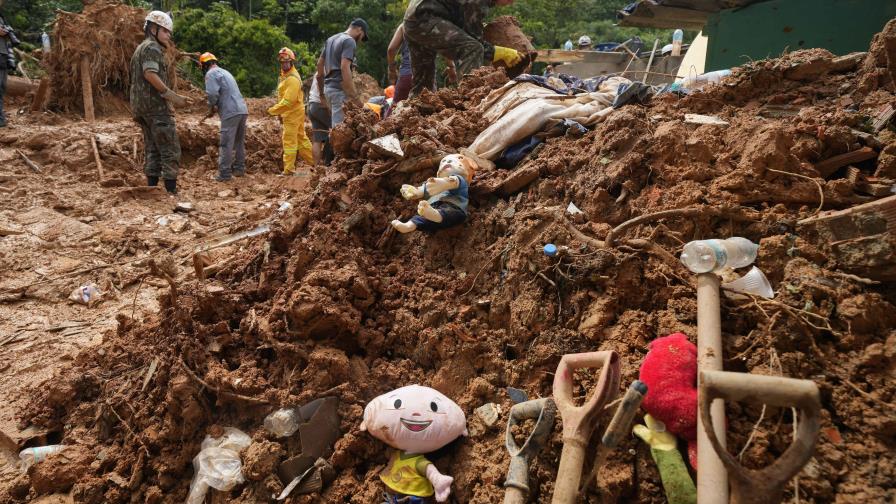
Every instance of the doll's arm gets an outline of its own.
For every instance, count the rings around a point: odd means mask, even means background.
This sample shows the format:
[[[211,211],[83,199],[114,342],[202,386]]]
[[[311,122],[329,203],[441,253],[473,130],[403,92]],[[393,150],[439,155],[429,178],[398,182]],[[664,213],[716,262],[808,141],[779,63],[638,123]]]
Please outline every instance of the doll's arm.
[[[425,184],[426,192],[430,195],[434,195],[449,190],[457,189],[460,184],[458,177],[453,175],[448,177],[437,177],[429,178]]]
[[[407,184],[403,184],[400,190],[401,194],[406,200],[419,199],[423,198],[424,194],[424,185],[417,187]]]
[[[433,486],[435,491],[435,497],[437,502],[444,502],[448,499],[451,490],[450,487],[454,479],[453,477],[441,474],[434,465],[430,463],[426,468],[426,476],[427,478]]]

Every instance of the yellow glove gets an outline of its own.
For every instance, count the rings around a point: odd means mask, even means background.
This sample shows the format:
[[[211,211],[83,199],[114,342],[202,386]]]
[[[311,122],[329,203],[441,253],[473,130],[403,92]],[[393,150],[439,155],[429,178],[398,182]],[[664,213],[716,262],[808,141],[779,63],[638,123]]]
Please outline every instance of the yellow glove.
[[[522,59],[522,55],[514,49],[500,46],[494,46],[494,50],[493,63],[502,62],[509,68],[518,64]]]

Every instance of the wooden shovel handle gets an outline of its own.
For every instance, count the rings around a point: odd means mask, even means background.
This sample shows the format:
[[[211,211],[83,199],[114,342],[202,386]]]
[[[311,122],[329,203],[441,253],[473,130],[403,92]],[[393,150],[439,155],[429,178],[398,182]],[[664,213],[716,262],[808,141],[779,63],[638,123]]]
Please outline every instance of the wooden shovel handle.
[[[563,421],[563,441],[576,440],[584,444],[588,441],[596,420],[606,403],[617,394],[620,381],[620,365],[618,355],[613,350],[563,355],[559,363],[553,380],[553,397]],[[579,368],[601,368],[596,387],[582,406],[576,406],[573,397],[573,383],[574,371]]]

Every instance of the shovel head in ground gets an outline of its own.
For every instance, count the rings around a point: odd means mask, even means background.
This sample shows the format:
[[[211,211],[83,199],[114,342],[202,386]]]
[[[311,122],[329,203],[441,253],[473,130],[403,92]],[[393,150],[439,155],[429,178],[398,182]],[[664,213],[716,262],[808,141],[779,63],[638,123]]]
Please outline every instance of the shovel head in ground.
[[[728,472],[731,489],[731,504],[771,504],[781,502],[785,485],[800,471],[813,454],[819,430],[820,396],[816,383],[806,380],[719,371],[701,371],[700,376],[700,391],[699,412],[703,419],[703,427],[711,426],[709,407],[714,399],[751,403],[786,408],[794,408],[798,410],[796,437],[784,453],[770,466],[757,470],[745,469],[720,443],[712,428],[705,429],[709,440]]]
[[[504,504],[521,504],[525,502],[529,489],[528,483],[529,461],[537,455],[542,449],[553,428],[556,412],[556,406],[551,398],[541,398],[520,403],[515,405],[510,409],[507,427],[505,444],[510,457],[510,462],[506,479],[504,485],[506,489]],[[521,446],[517,445],[513,435],[513,429],[527,419],[535,420],[534,428]]]

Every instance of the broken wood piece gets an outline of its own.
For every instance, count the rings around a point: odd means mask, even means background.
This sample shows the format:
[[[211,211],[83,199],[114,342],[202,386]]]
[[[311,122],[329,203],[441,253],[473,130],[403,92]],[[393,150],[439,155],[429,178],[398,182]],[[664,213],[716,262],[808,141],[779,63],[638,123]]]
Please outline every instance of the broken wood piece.
[[[404,153],[397,135],[395,134],[391,134],[386,136],[374,139],[369,141],[368,144],[374,151],[382,155],[402,159],[404,158]]]
[[[801,220],[796,224],[800,227],[813,226],[817,228],[823,226],[830,242],[840,241],[886,233],[896,235],[896,194],[889,197],[842,210],[830,211],[823,212],[816,216]]]
[[[414,173],[428,169],[432,170],[438,166],[441,160],[446,154],[439,152],[437,154],[430,156],[420,156],[403,160],[396,166],[395,171],[402,173]]]
[[[867,55],[867,52],[855,52],[836,57],[831,61],[831,72],[847,72],[856,69],[861,62],[863,62]]]
[[[216,239],[198,247],[197,252],[203,252],[224,246],[252,237],[270,232],[271,228],[269,224],[263,224],[249,230],[243,231],[222,237]]]
[[[37,173],[41,173],[41,168],[19,149],[16,149],[16,153],[21,157],[28,167]]]
[[[94,122],[95,120],[93,94],[90,71],[90,65],[88,56],[84,55],[81,60],[80,68],[85,121]]]
[[[697,114],[685,114],[685,123],[692,124],[705,125],[709,125],[728,126],[729,123],[716,116],[705,115]]]
[[[758,114],[763,117],[772,118],[790,117],[798,115],[802,108],[794,105],[786,105],[766,104],[761,107]]]
[[[90,139],[94,157],[97,167],[99,175],[99,179],[102,180],[104,177],[103,167],[101,159],[99,154],[98,149],[97,143],[95,135],[91,135]]]
[[[512,171],[503,181],[499,189],[500,193],[505,196],[509,196],[521,190],[537,179],[540,175],[540,171],[538,167],[533,164],[529,164]]]
[[[882,130],[893,117],[896,113],[896,109],[890,104],[886,104],[879,108],[875,117],[872,121],[872,131],[876,133]]]
[[[798,229],[803,233],[813,233],[818,235],[812,238],[825,243],[830,247],[829,256],[839,269],[870,280],[886,282],[896,280],[896,195],[888,197],[843,210],[825,212],[818,215],[798,222]]]
[[[834,156],[825,160],[819,162],[814,165],[815,170],[824,178],[827,178],[834,174],[838,169],[848,165],[876,158],[878,154],[875,150],[869,147],[864,147],[857,150],[850,152]]]
[[[882,145],[881,141],[873,134],[850,128],[850,131],[865,145],[873,148],[880,149]]]
[[[36,92],[32,101],[31,112],[37,112],[44,109],[50,89],[50,78],[46,76],[40,79],[40,81]]]
[[[141,393],[145,390],[152,378],[156,371],[157,367],[159,363],[159,358],[155,357],[151,363],[145,375],[141,389]]]
[[[11,97],[20,96],[24,96],[33,91],[37,88],[37,85],[29,79],[12,76],[7,77],[6,90],[6,95]]]

